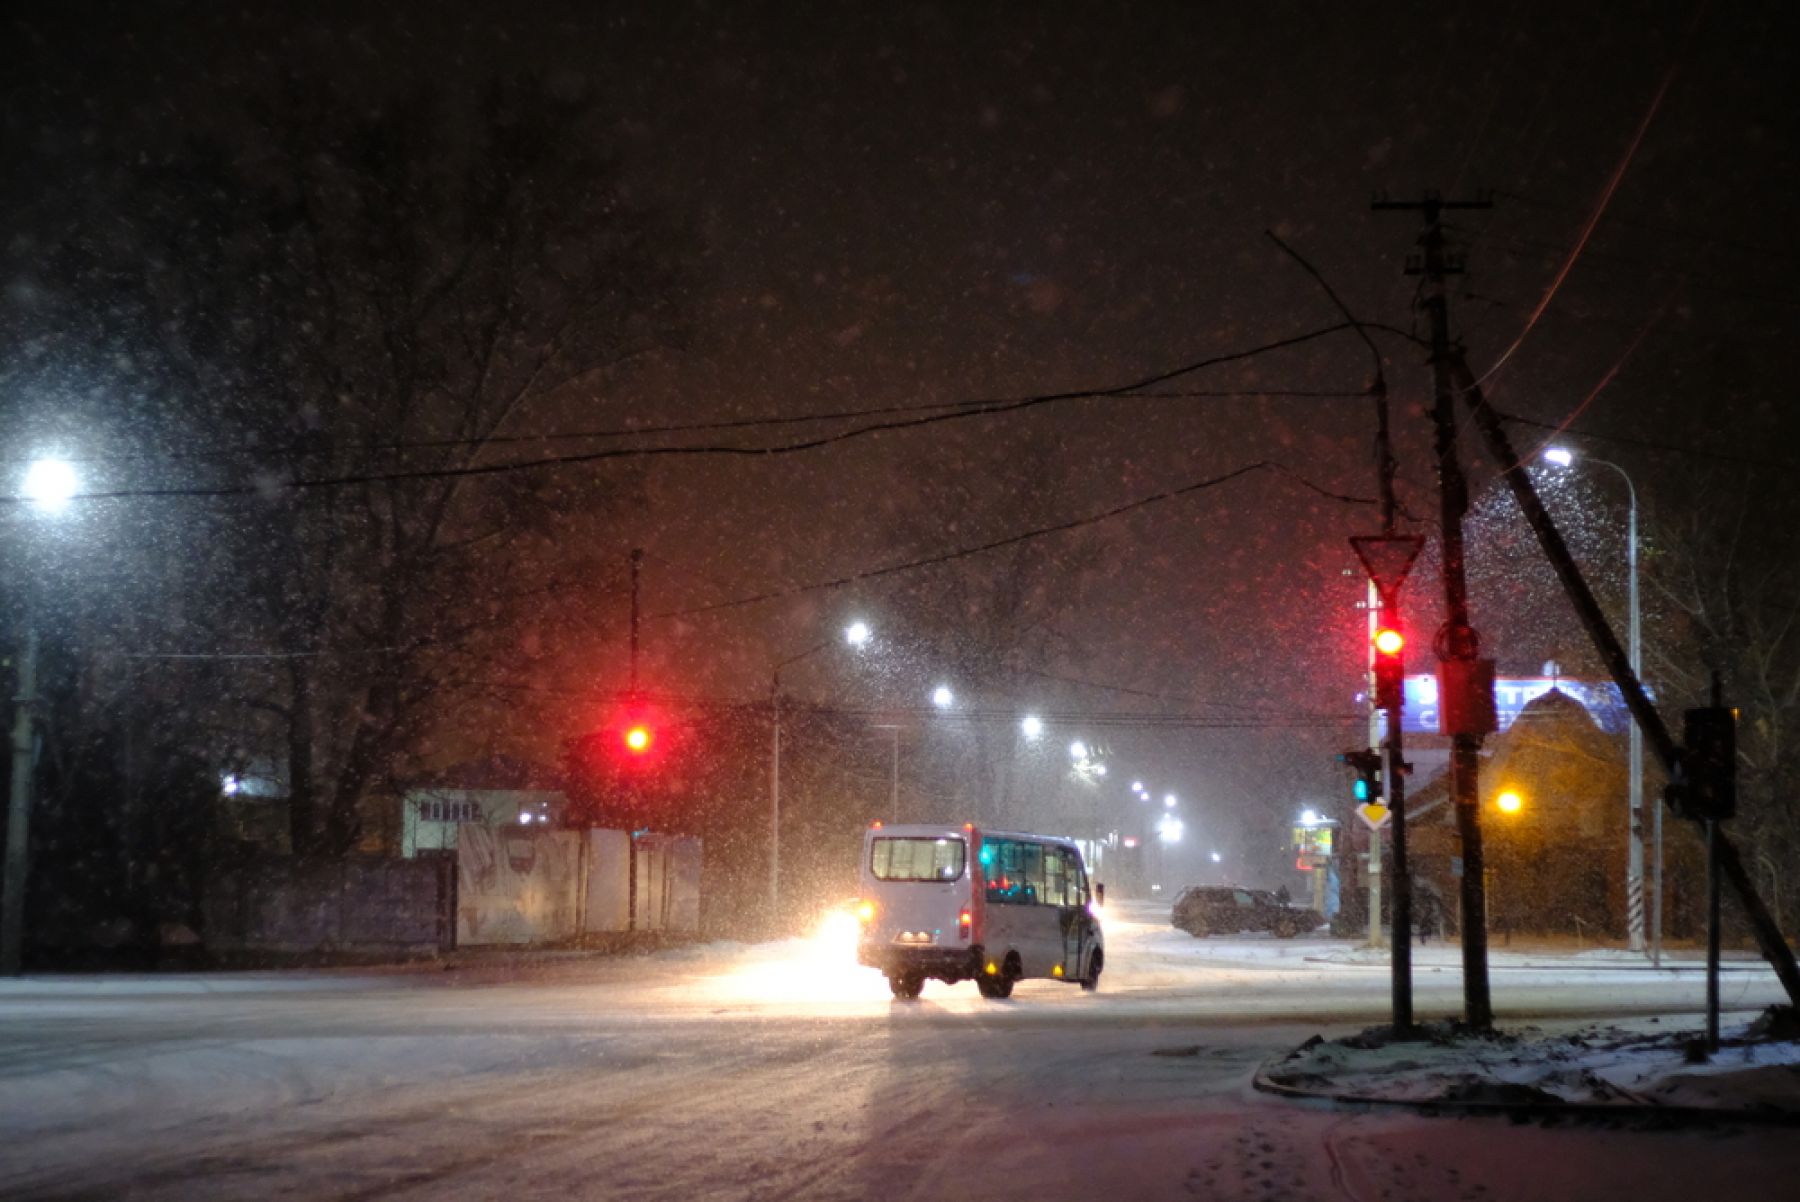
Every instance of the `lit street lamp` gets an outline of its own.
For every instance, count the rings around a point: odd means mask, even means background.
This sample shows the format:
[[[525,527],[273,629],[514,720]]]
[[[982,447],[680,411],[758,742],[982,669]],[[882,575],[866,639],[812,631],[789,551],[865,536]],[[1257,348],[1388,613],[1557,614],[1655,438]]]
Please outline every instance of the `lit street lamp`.
[[[774,921],[779,912],[781,779],[780,770],[782,717],[780,679],[784,669],[811,657],[832,645],[831,640],[825,640],[810,648],[775,664],[771,674],[771,715],[770,819],[771,829],[768,888],[770,921]],[[845,643],[854,648],[861,648],[871,640],[872,632],[866,622],[858,620],[849,625],[844,632]]]
[[[3,879],[0,883],[0,975],[17,975],[22,968],[24,919],[30,819],[33,799],[35,756],[34,719],[37,640],[28,598],[23,643],[17,660],[15,707],[11,746],[11,768]],[[35,510],[48,515],[60,514],[77,494],[78,482],[73,466],[61,459],[41,458],[28,465],[21,491]]]
[[[1644,855],[1642,824],[1643,796],[1643,736],[1634,716],[1629,728],[1629,816],[1627,897],[1629,945],[1632,951],[1645,952]],[[1642,686],[1641,631],[1639,584],[1638,500],[1630,475],[1616,463],[1586,455],[1586,461],[1614,470],[1625,483],[1629,499],[1627,544],[1629,631],[1629,657],[1633,674]],[[1652,898],[1653,961],[1660,962],[1662,922],[1663,865],[1662,846],[1663,806],[1657,805],[1654,816],[1655,880]],[[1573,465],[1576,455],[1565,446],[1546,448],[1542,457],[1549,463],[1566,468]]]
[[[954,695],[951,689],[946,685],[939,685],[931,695],[931,700],[934,706],[940,709],[948,709],[954,702]]]
[[[1034,740],[1042,735],[1044,727],[1041,719],[1033,714],[1028,714],[1022,720],[1020,724],[1021,731],[1027,739]]]

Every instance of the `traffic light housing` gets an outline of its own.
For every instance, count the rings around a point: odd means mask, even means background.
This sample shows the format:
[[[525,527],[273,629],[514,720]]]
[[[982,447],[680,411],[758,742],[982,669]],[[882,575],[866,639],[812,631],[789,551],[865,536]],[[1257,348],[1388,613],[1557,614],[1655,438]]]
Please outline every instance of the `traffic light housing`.
[[[1373,749],[1357,749],[1342,753],[1337,757],[1338,761],[1350,767],[1355,774],[1352,786],[1353,797],[1358,803],[1379,802],[1384,796],[1382,776],[1382,755]]]
[[[1372,637],[1375,702],[1378,708],[1387,709],[1401,706],[1403,697],[1404,665],[1403,655],[1405,639],[1397,624],[1389,621],[1379,623]]]

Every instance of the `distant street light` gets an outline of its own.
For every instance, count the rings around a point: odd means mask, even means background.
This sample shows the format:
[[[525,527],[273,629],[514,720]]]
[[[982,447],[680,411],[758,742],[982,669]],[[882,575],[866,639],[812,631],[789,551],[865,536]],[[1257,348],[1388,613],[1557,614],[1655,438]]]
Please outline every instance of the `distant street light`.
[[[1165,815],[1158,826],[1159,837],[1164,844],[1171,844],[1180,842],[1183,836],[1185,827],[1183,822],[1178,818],[1172,815]]]
[[[1141,781],[1135,780],[1131,783],[1131,788],[1133,792],[1141,794],[1145,792],[1145,787]]]
[[[1077,761],[1082,761],[1088,758],[1088,749],[1084,742],[1078,740],[1071,743],[1069,749],[1071,758]]]
[[[1023,734],[1027,739],[1035,740],[1042,735],[1044,727],[1040,717],[1029,713],[1021,720],[1020,727]]]
[[[931,695],[931,700],[934,706],[940,709],[947,709],[954,703],[954,695],[951,689],[945,685],[939,685]]]
[[[1644,888],[1644,844],[1642,826],[1643,796],[1643,735],[1634,716],[1629,729],[1629,755],[1627,912],[1629,945],[1632,951],[1646,951]],[[1625,469],[1613,462],[1588,456],[1587,461],[1614,470],[1626,484],[1629,500],[1627,542],[1629,651],[1632,673],[1642,686],[1641,622],[1639,592],[1639,569],[1638,503],[1634,483]],[[1662,837],[1663,807],[1657,804],[1653,819],[1655,876],[1650,927],[1653,933],[1652,960],[1661,963],[1663,848]],[[1546,449],[1542,457],[1548,462],[1564,468],[1572,467],[1576,456],[1571,449],[1559,446]]]
[[[1162,800],[1166,808],[1173,808],[1179,803],[1176,795],[1172,793],[1167,793]]]
[[[872,635],[871,629],[866,622],[860,620],[852,622],[846,629],[845,638],[849,645],[853,647],[861,647],[868,643]]]
[[[1216,864],[1222,861],[1221,853],[1215,850],[1210,853],[1210,861]]]
[[[1507,789],[1500,792],[1496,797],[1496,805],[1498,809],[1507,814],[1517,814],[1523,809],[1523,800],[1521,794],[1513,789]]]
[[[1319,825],[1320,818],[1316,811],[1309,808],[1304,810],[1301,815],[1300,820],[1302,826],[1311,827]]]

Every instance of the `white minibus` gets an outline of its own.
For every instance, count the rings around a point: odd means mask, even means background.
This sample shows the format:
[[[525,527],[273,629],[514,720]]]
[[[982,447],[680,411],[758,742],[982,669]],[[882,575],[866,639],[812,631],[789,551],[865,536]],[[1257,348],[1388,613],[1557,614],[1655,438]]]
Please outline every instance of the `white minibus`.
[[[1006,998],[1018,980],[1038,978],[1078,983],[1085,991],[1096,989],[1104,964],[1103,940],[1082,855],[1073,840],[1032,834],[927,825],[876,825],[865,834],[861,870],[859,961],[885,973],[895,998],[916,998],[928,977],[951,983],[973,979],[985,998]]]

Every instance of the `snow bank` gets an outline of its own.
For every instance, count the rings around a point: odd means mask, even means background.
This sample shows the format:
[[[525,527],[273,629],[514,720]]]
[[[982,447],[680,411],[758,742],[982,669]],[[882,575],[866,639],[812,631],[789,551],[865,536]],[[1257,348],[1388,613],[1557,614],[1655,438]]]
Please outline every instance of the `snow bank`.
[[[1614,1107],[1647,1110],[1703,1110],[1800,1121],[1800,1046],[1791,1027],[1772,1031],[1771,1015],[1726,1029],[1719,1052],[1709,1057],[1697,1052],[1699,1032],[1661,1029],[1657,1020],[1630,1025],[1591,1026],[1556,1036],[1532,1029],[1520,1034],[1470,1035],[1447,1024],[1425,1024],[1418,1039],[1398,1041],[1383,1027],[1331,1042],[1316,1037],[1262,1071],[1257,1082],[1283,1092],[1359,1101],[1483,1107]]]

